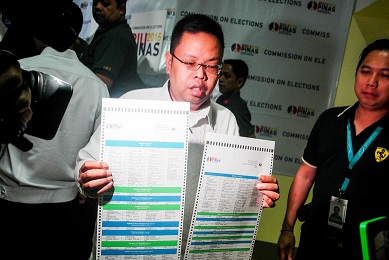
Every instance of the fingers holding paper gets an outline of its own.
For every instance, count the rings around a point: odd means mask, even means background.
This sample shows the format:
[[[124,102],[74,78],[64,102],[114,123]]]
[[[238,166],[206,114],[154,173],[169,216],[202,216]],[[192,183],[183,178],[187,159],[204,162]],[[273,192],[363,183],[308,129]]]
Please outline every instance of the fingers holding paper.
[[[113,187],[113,180],[112,173],[109,169],[108,163],[97,161],[86,161],[81,167],[79,171],[79,175],[78,180],[80,186],[84,193],[88,196],[95,197],[102,194],[107,191]]]
[[[275,202],[280,198],[278,181],[277,180],[274,176],[261,175],[259,178],[260,182],[256,185],[256,187],[263,195],[263,202],[262,206],[266,208],[272,208],[276,206]]]

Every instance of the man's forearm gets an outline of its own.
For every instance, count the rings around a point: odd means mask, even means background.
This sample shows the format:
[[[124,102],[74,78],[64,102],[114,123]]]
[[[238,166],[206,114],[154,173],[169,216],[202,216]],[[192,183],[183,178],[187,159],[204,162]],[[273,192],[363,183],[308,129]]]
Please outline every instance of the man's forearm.
[[[304,204],[308,196],[310,190],[314,182],[315,175],[316,173],[316,169],[309,166],[303,163],[297,172],[289,191],[288,198],[287,208],[283,224],[281,229],[288,229],[293,230],[297,217],[297,212],[300,207]]]

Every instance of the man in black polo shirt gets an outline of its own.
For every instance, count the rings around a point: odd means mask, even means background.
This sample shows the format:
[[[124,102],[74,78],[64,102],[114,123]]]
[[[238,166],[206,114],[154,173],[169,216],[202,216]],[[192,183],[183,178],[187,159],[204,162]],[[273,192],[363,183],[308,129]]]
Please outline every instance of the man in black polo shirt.
[[[143,83],[137,72],[137,49],[135,40],[131,29],[125,17],[126,11],[126,0],[95,0],[93,3],[93,17],[99,26],[90,44],[90,51],[86,52],[81,60],[86,65],[107,85],[111,97],[118,97],[127,92],[134,89],[143,87]],[[93,63],[90,62],[93,55]]]
[[[296,218],[300,218],[298,209],[304,208],[304,204],[310,190],[314,184],[312,203],[305,205],[305,221],[302,225],[299,246],[294,259],[362,259],[362,254],[359,230],[359,224],[363,221],[382,216],[389,217],[389,170],[389,39],[380,39],[369,45],[362,51],[356,71],[354,89],[358,101],[353,106],[332,108],[321,114],[313,128],[303,155],[303,163],[297,172],[289,192],[288,204],[278,243],[280,259],[292,259],[295,240],[293,230]],[[339,207],[344,221],[343,225],[331,225],[327,218],[335,205]]]

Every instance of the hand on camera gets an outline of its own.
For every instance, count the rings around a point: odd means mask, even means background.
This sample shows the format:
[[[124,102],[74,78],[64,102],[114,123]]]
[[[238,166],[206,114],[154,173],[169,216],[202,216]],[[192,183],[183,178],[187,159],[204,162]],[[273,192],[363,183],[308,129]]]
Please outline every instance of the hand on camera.
[[[23,84],[23,78],[20,66],[15,56],[8,52],[0,50],[0,127],[3,131],[1,142],[6,144],[8,139],[18,138],[5,134],[9,131],[13,135],[12,131],[9,130],[17,121],[19,125],[25,126],[32,116],[31,101],[31,92],[29,87]]]
[[[30,106],[31,102],[31,92],[29,87],[24,85],[16,85],[13,79],[7,79],[3,81],[2,75],[0,75],[0,94],[1,110],[0,114],[2,118],[5,118],[13,120],[20,120],[26,125],[32,116],[32,111]],[[11,77],[15,77],[15,75],[11,75]],[[10,87],[15,87],[11,90]]]

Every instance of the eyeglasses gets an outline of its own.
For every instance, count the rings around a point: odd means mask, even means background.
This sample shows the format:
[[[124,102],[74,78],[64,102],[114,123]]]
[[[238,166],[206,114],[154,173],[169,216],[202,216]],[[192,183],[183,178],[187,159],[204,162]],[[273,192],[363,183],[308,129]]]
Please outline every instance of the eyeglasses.
[[[172,56],[185,65],[186,69],[190,71],[196,71],[201,67],[202,67],[208,72],[211,74],[215,75],[219,75],[220,72],[222,68],[222,64],[213,65],[209,65],[200,63],[183,61],[178,58],[172,53]]]

